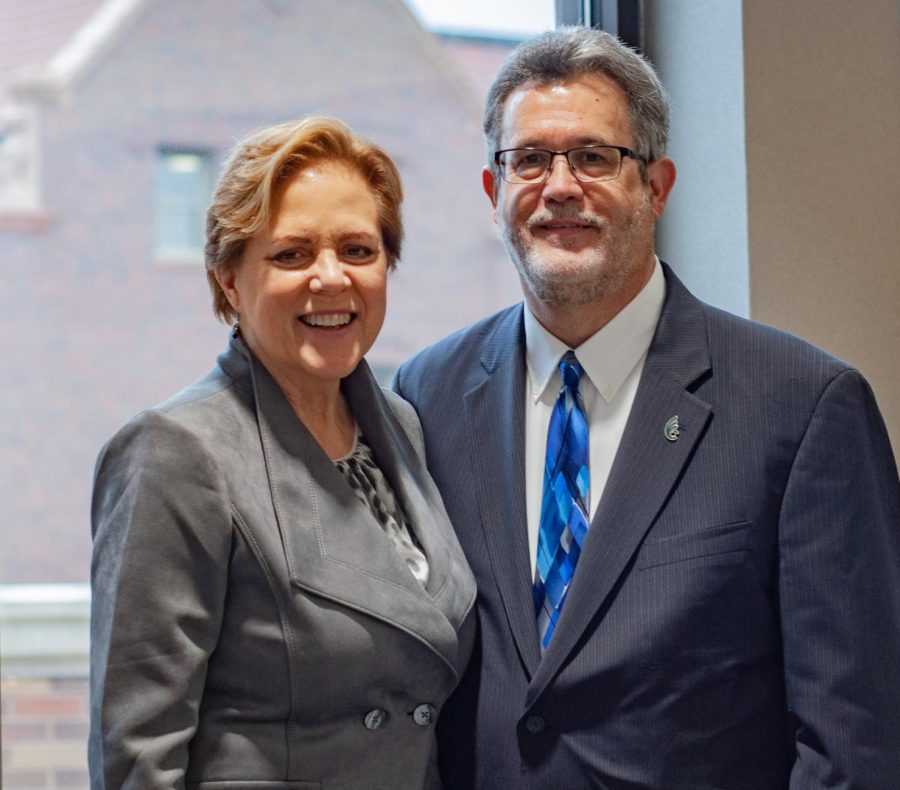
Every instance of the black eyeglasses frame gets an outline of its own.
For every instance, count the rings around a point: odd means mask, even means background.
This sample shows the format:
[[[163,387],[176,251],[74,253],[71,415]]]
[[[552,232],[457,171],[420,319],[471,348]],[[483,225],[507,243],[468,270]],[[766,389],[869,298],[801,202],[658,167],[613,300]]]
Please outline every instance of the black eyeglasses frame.
[[[494,156],[494,162],[502,179],[508,183],[523,185],[537,184],[544,183],[548,178],[555,160],[557,156],[564,156],[574,178],[583,183],[599,183],[614,180],[621,174],[621,162],[626,158],[631,158],[646,166],[650,160],[632,149],[622,146],[601,144],[578,146],[562,151],[557,151],[532,147],[521,147],[502,149],[497,151]],[[589,150],[598,148],[610,149],[618,151],[621,157],[619,170],[615,176],[595,180],[585,181],[578,177],[575,167],[569,158],[569,154],[574,151]],[[505,177],[505,169],[500,160],[501,156],[512,151],[532,151],[549,154],[551,157],[546,169],[542,178],[531,181],[511,181]]]

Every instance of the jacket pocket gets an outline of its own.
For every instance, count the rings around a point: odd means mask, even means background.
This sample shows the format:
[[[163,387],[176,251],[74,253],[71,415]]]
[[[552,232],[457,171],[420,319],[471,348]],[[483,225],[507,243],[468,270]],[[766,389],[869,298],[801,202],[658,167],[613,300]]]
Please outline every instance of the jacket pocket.
[[[638,557],[639,569],[644,570],[654,567],[710,556],[748,551],[752,545],[751,521],[744,521],[721,525],[667,538],[645,541]]]

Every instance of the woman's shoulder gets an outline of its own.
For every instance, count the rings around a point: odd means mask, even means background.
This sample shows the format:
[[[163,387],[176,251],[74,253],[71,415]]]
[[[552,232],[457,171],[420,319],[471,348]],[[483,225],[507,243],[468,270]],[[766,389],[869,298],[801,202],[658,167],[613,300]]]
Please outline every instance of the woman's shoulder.
[[[210,409],[220,408],[235,398],[240,398],[241,390],[236,381],[217,365],[204,376],[146,411],[168,414],[175,420],[186,419],[193,415],[199,415]]]
[[[407,401],[391,389],[384,387],[380,387],[381,393],[386,399],[395,415],[400,419],[408,418],[409,419],[417,419],[414,407]]]
[[[202,457],[216,454],[215,449],[222,437],[235,433],[236,428],[247,421],[248,409],[252,408],[252,398],[238,387],[235,381],[217,367],[194,383],[161,402],[138,413],[117,430],[102,448],[98,463],[105,458],[139,457],[143,463],[155,461],[166,464],[175,469],[198,463]]]
[[[381,388],[382,393],[390,406],[392,411],[406,434],[419,454],[424,457],[424,435],[418,415],[413,405],[392,390],[385,388]]]

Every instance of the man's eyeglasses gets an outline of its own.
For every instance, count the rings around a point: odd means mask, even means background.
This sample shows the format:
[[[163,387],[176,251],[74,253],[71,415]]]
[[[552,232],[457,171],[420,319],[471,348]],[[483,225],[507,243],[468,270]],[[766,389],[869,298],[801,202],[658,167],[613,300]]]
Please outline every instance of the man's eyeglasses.
[[[517,184],[532,184],[546,181],[556,156],[564,156],[572,173],[577,180],[586,183],[592,183],[616,179],[620,173],[624,156],[646,164],[648,160],[629,148],[619,146],[593,145],[560,151],[555,151],[533,148],[520,148],[499,150],[495,155],[494,160],[499,169],[501,177],[507,182]]]

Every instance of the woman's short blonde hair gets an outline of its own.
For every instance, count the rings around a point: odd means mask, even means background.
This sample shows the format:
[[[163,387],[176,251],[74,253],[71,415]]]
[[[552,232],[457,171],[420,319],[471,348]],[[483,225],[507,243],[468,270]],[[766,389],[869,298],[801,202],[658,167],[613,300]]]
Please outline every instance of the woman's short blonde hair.
[[[234,268],[240,263],[248,240],[267,224],[279,186],[284,180],[310,166],[324,161],[340,163],[359,173],[369,186],[377,205],[381,233],[389,268],[393,269],[400,257],[403,234],[401,214],[402,188],[399,172],[390,157],[378,146],[356,133],[344,122],[332,116],[312,115],[297,120],[272,126],[256,132],[238,143],[228,156],[207,213],[205,257],[207,276],[212,293],[214,313],[228,324],[238,318],[214,275]]]

